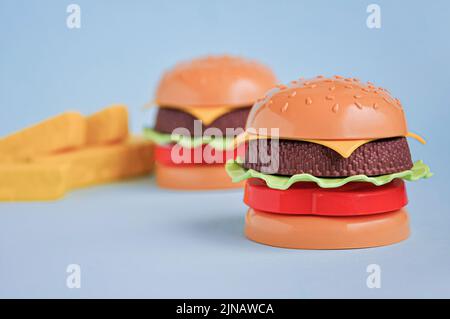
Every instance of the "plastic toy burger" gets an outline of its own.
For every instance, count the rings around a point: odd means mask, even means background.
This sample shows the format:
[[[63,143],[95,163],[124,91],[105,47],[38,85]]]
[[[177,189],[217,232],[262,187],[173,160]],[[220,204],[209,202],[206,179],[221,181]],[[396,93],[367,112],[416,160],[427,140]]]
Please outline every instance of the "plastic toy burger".
[[[338,77],[326,78],[320,76],[308,81],[294,81],[288,86],[279,86],[254,105],[249,114],[244,137],[247,150],[244,158],[228,162],[226,168],[233,181],[238,182],[246,180],[244,202],[250,207],[246,217],[245,235],[250,239],[268,245],[291,248],[316,249],[338,249],[371,247],[391,244],[406,239],[409,234],[408,214],[405,208],[407,201],[404,180],[411,181],[432,176],[429,167],[420,161],[413,163],[406,137],[413,137],[424,143],[418,135],[408,132],[403,108],[399,100],[394,98],[385,90],[370,83],[364,84],[355,79]],[[276,139],[272,131],[276,131],[280,139]]]
[[[234,146],[234,137],[243,132],[248,114],[254,102],[276,83],[276,79],[270,69],[258,63],[240,58],[227,56],[201,58],[179,64],[163,75],[156,92],[156,103],[158,107],[156,123],[153,129],[146,129],[144,134],[158,144],[155,152],[157,184],[162,187],[177,189],[217,189],[243,186],[231,182],[223,169],[227,159],[234,158],[238,151]]]

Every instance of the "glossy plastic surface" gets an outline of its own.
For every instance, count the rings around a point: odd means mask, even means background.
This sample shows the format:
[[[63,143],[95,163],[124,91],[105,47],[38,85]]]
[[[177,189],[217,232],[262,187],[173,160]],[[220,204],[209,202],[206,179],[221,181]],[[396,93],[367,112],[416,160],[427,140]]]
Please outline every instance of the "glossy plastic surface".
[[[163,188],[183,190],[206,190],[223,189],[240,188],[244,186],[244,182],[238,183],[233,183],[227,174],[223,165],[218,164],[214,165],[201,165],[181,166],[165,165],[160,163],[156,163],[156,181],[158,186]]]
[[[300,216],[264,213],[250,208],[246,217],[245,234],[248,238],[256,242],[277,247],[301,249],[341,249],[364,248],[388,245],[405,240],[409,235],[409,218],[405,209],[387,213],[362,216],[341,217],[309,216]]]
[[[254,61],[244,59],[239,57],[225,56],[211,56],[196,59],[178,64],[174,68],[163,75],[156,92],[156,103],[160,105],[175,106],[227,106],[231,107],[248,106],[252,105],[257,99],[265,94],[268,89],[275,85],[276,79],[271,70],[267,67]]]
[[[322,77],[307,81],[294,81],[288,86],[281,86],[277,89],[271,90],[267,96],[254,105],[248,117],[247,128],[266,129],[279,128],[279,137],[289,139],[311,139],[334,140],[367,139],[402,136],[407,135],[407,126],[403,109],[399,101],[395,99],[385,90],[369,83],[363,84],[355,79],[345,79],[340,77],[326,78]]]
[[[189,166],[203,164],[207,165],[214,164],[225,164],[230,159],[236,159],[237,156],[244,158],[245,154],[245,145],[241,145],[237,148],[233,150],[217,150],[207,144],[194,148],[183,148],[179,147],[175,154],[184,160],[183,163],[173,161],[171,152],[174,146],[173,144],[169,145],[157,145],[155,151],[155,160],[167,166]]]
[[[250,207],[263,211],[275,213],[290,214],[308,214],[334,216],[366,215],[371,214],[384,213],[390,211],[398,210],[406,205],[408,201],[405,186],[403,180],[397,179],[387,184],[380,186],[376,186],[370,183],[360,182],[353,182],[337,188],[322,188],[311,182],[304,182],[296,183],[286,190],[269,189],[261,179],[249,179],[245,185],[244,202]]]

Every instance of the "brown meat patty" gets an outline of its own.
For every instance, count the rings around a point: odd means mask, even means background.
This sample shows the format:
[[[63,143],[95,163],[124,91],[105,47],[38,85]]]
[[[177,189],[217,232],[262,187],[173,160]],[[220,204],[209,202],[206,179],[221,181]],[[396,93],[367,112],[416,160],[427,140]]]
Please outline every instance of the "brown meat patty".
[[[402,171],[410,169],[413,165],[408,144],[405,137],[397,137],[377,140],[364,144],[355,150],[349,158],[343,158],[340,154],[329,148],[315,143],[301,141],[285,140],[279,140],[279,161],[275,155],[273,160],[269,163],[269,161],[272,149],[270,141],[258,140],[248,141],[246,158],[243,166],[248,169],[252,169],[264,173],[290,176],[295,174],[306,173],[319,177],[344,177],[361,174],[369,176],[374,176],[388,174]],[[259,150],[261,154],[255,156]]]
[[[175,128],[183,127],[189,130],[190,134],[194,136],[194,120],[198,120],[197,118],[190,114],[181,110],[173,108],[164,107],[158,109],[155,126],[154,129],[159,132],[164,133],[171,134]],[[209,125],[203,125],[203,131],[209,128],[218,128],[225,136],[227,128],[245,128],[245,125],[251,106],[236,109],[217,118]]]

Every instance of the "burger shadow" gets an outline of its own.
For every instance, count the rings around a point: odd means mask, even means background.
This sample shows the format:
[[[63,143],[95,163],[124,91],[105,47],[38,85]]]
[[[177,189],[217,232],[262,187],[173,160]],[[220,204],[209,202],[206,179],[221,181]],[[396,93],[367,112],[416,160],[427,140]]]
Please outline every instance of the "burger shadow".
[[[207,219],[193,220],[189,221],[187,225],[183,225],[185,230],[203,242],[212,242],[216,245],[217,244],[236,247],[236,246],[246,242],[246,239],[244,235],[244,216],[212,216]]]

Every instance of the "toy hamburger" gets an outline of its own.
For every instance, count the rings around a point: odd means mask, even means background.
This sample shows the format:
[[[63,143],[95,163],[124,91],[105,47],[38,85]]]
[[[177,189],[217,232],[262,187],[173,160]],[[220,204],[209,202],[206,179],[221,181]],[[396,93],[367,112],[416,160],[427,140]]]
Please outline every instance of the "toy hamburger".
[[[239,187],[243,185],[232,183],[223,168],[227,160],[234,158],[238,152],[243,152],[244,148],[236,149],[234,145],[234,137],[244,131],[246,119],[253,103],[275,84],[275,76],[269,68],[256,62],[237,57],[225,56],[212,56],[193,60],[179,64],[164,74],[157,89],[155,105],[159,106],[154,127],[145,129],[145,135],[158,144],[155,151],[156,171],[156,182],[160,187],[176,189],[215,189]]]
[[[371,247],[392,244],[406,239],[409,234],[408,214],[405,208],[408,201],[404,182],[431,177],[430,168],[421,161],[412,162],[407,137],[413,137],[424,143],[420,136],[408,132],[403,108],[399,100],[394,98],[385,90],[370,83],[362,83],[356,79],[339,77],[327,78],[320,76],[314,79],[294,81],[288,86],[280,86],[270,92],[252,107],[246,126],[246,131],[238,140],[246,145],[245,157],[227,162],[226,169],[234,182],[246,181],[244,202],[250,207],[246,217],[245,235],[251,240],[273,246],[306,249],[338,249]]]

